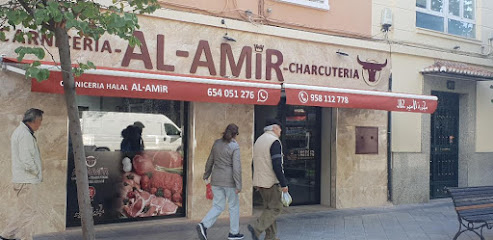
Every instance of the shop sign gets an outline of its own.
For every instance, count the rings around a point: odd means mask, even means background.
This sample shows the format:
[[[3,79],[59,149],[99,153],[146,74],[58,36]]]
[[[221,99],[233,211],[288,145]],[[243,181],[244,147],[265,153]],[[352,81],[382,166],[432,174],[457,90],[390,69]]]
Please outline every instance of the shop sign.
[[[142,31],[135,31],[134,35],[140,40],[141,45],[133,47],[129,45],[124,41],[111,37],[105,36],[97,40],[72,34],[70,40],[70,47],[75,56],[81,56],[76,60],[82,62],[88,60],[94,62],[98,68],[105,67],[128,69],[136,69],[171,74],[182,74],[215,78],[230,78],[233,82],[241,79],[257,81],[284,82],[288,83],[361,89],[386,90],[390,73],[388,63],[387,54],[374,51],[351,49],[346,49],[345,56],[337,55],[337,46],[320,43],[309,43],[302,41],[269,36],[245,33],[241,33],[242,38],[236,42],[225,41],[222,37],[215,37],[224,35],[222,29],[186,23],[178,23],[162,19],[153,21],[142,17]],[[12,35],[8,40],[7,44],[19,45],[44,46],[48,49],[54,49],[56,42],[53,37],[48,37],[32,31],[33,39],[29,39],[22,43],[16,42]],[[165,28],[155,29],[156,22],[162,22],[167,24]],[[184,27],[190,35],[176,30]],[[46,61],[52,61],[47,56]]]
[[[426,96],[386,92],[368,91],[348,89],[326,88],[312,88],[305,86],[299,86],[285,84],[286,96],[286,103],[292,105],[298,105],[315,106],[337,108],[349,108],[370,109],[392,111],[427,113],[433,113],[437,106],[437,99],[433,96]]]
[[[279,102],[280,96],[280,84],[274,84],[232,81],[227,79],[220,80],[216,79],[194,78],[188,76],[166,75],[149,74],[132,72],[128,72],[108,71],[114,74],[120,74],[123,76],[94,74],[88,73],[76,78],[76,93],[82,95],[139,98],[176,100],[185,101],[210,102],[244,104],[275,105]],[[41,82],[34,80],[32,82],[32,91],[37,92],[57,93],[62,94],[64,90],[62,76],[60,72],[52,72],[49,80]],[[162,80],[159,78],[166,79],[172,80]]]

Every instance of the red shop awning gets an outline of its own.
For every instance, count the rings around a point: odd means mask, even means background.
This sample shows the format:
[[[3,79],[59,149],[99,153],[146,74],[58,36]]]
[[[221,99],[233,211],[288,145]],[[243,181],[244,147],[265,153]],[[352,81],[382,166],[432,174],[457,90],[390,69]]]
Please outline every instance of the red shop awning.
[[[284,84],[286,95],[286,103],[292,105],[301,105],[327,107],[342,108],[349,108],[370,109],[392,111],[424,113],[432,113],[436,110],[438,97],[434,96],[420,95],[386,92],[372,91],[349,89],[323,87],[302,85],[290,84]]]
[[[281,87],[280,83],[273,83],[222,78],[216,78],[186,75],[168,74],[156,72],[144,71],[136,71],[125,69],[102,68],[86,70],[82,76],[75,78],[77,95],[138,98],[172,100],[241,104],[270,105],[277,105],[280,99],[281,91]],[[56,93],[63,94],[63,86],[62,75],[59,68],[54,66],[43,63],[40,67],[50,70],[50,76],[47,80],[39,82],[34,79],[32,81],[32,92]],[[5,61],[18,62],[14,59],[3,59]]]

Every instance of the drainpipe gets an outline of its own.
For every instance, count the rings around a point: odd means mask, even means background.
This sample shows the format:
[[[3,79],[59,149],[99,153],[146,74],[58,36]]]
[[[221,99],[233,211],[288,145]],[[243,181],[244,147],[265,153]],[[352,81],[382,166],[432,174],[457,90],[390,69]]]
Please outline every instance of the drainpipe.
[[[388,201],[392,202],[392,151],[391,147],[392,143],[391,132],[391,113],[389,110],[388,115],[387,136],[387,157],[388,165],[387,163],[388,175],[388,191],[387,198],[388,196]],[[389,81],[389,92],[392,92],[392,74],[390,74]]]

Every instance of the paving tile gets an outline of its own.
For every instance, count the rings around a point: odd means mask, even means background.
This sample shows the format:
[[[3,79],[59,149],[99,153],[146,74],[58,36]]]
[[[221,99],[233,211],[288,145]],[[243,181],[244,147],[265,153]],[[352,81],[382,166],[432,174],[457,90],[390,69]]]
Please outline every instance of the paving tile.
[[[450,237],[448,235],[440,234],[429,234],[427,235],[431,238],[429,239],[438,240],[450,240]]]
[[[375,239],[382,240],[386,240],[388,239],[386,234],[383,232],[379,232],[381,233],[368,233],[364,236],[369,240],[377,240]]]
[[[336,210],[326,210],[309,213],[304,213],[301,208],[281,216],[278,220],[279,237],[283,240],[407,240],[431,240],[452,239],[458,228],[457,217],[450,199],[423,204],[419,204]],[[101,240],[170,240],[197,239],[195,228],[197,222],[184,219],[173,222],[156,220],[150,221],[96,226],[96,237]],[[220,219],[209,231],[208,240],[225,240],[229,231],[229,219]],[[70,229],[65,232],[36,236],[34,240],[75,240],[81,239],[81,231],[76,229]],[[240,231],[246,235],[245,240],[250,240],[249,232],[246,228],[247,223],[254,218],[242,218]],[[460,236],[459,240],[475,240],[479,238],[472,233],[466,232]],[[493,230],[485,230],[485,238],[493,240]]]
[[[384,233],[384,230],[379,218],[377,214],[372,214],[370,215],[366,215],[362,216],[363,224],[365,231],[367,234],[371,233],[375,233],[379,234]]]

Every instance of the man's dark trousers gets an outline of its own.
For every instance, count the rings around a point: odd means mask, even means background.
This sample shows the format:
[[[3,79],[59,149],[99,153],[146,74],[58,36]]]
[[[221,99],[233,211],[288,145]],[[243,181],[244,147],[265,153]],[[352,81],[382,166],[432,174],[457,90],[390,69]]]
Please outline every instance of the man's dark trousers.
[[[281,189],[279,184],[275,184],[270,188],[263,188],[259,187],[257,188],[263,200],[263,211],[261,215],[252,225],[254,229],[258,232],[266,232],[265,240],[272,240],[276,239],[277,230],[276,219],[280,214],[283,207],[281,200]]]

